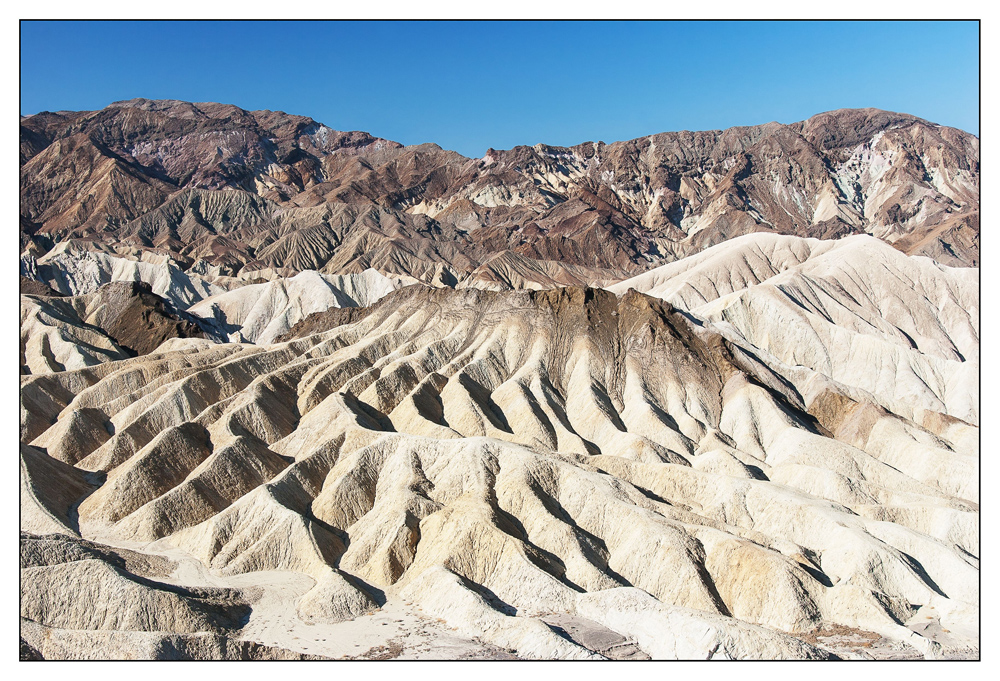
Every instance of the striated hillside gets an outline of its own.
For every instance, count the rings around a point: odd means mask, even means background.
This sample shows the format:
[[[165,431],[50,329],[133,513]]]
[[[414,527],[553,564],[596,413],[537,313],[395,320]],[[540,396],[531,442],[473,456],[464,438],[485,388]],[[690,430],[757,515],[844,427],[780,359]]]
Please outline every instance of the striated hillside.
[[[124,281],[105,284],[90,294],[64,297],[53,292],[22,294],[20,301],[20,365],[22,374],[58,372],[149,353],[171,338],[200,338],[205,334],[190,316],[176,314],[167,301],[153,293],[147,283]]]
[[[269,345],[213,344],[201,339],[172,339],[149,355],[21,378],[22,525],[34,547],[46,534],[81,535],[104,552],[135,550],[148,561],[174,560],[147,583],[84,554],[33,565],[21,608],[36,648],[44,626],[65,641],[83,631],[122,636],[214,636],[266,646],[258,654],[347,656],[336,632],[354,636],[384,611],[411,631],[423,621],[445,623],[434,640],[457,637],[467,649],[532,658],[614,657],[815,659],[830,656],[978,656],[978,443],[976,382],[978,283],[974,270],[949,268],[901,253],[867,235],[835,242],[752,234],[621,284],[619,293],[583,287],[504,292],[412,286],[389,292],[372,306],[313,313]],[[108,604],[102,617],[50,601],[80,583],[99,592],[117,583],[157,606],[155,622],[124,600]],[[442,656],[441,648],[421,648],[397,628],[399,638],[362,639],[406,655]],[[830,636],[856,642],[832,649]]]
[[[911,116],[869,109],[833,111],[799,123],[659,134],[611,144],[517,147],[470,159],[430,144],[407,147],[360,132],[337,132],[309,118],[218,104],[130,100],[93,112],[46,112],[21,118],[20,311],[20,652],[22,659],[858,659],[979,658],[980,419],[979,139]]]
[[[662,298],[790,368],[807,369],[843,385],[852,386],[894,412],[910,417],[921,410],[932,410],[978,424],[979,322],[979,270],[974,268],[946,268],[927,258],[908,257],[868,236],[855,236],[833,242],[764,234],[738,238],[686,259],[611,286],[610,290],[620,294],[632,289]]]
[[[132,100],[95,112],[41,113],[21,119],[21,249],[34,258],[67,238],[96,241],[135,259],[145,250],[168,254],[183,266],[220,267],[225,275],[279,268],[287,275],[309,268],[337,275],[369,269],[441,285],[517,286],[517,282],[597,285],[638,273],[740,235],[763,231],[825,239],[866,232],[912,254],[927,254],[948,265],[977,266],[979,237],[979,139],[911,116],[869,109],[834,111],[789,126],[776,123],[718,131],[665,133],[613,144],[587,143],[567,148],[542,145],[487,152],[473,160],[430,144],[406,147],[359,132],[338,132],[307,118],[276,112],[247,112],[231,105]]]

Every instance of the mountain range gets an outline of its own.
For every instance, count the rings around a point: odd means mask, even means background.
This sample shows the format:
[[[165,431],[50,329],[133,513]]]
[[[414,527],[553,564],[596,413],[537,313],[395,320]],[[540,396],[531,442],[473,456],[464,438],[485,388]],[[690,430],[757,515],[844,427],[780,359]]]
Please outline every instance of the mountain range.
[[[361,132],[339,132],[305,117],[218,104],[131,100],[90,112],[45,112],[21,119],[21,249],[37,258],[61,240],[95,243],[132,258],[146,252],[168,255],[183,268],[192,266],[228,276],[276,271],[284,275],[310,269],[332,274],[358,273],[370,267],[390,276],[407,276],[426,283],[496,288],[598,284],[622,279],[746,233],[765,232],[831,239],[858,233],[871,234],[910,254],[928,255],[951,266],[977,266],[979,237],[979,138],[911,116],[870,109],[833,111],[790,125],[775,123],[717,131],[665,133],[611,144],[589,142],[572,147],[523,146],[470,159],[432,144],[405,146]]]

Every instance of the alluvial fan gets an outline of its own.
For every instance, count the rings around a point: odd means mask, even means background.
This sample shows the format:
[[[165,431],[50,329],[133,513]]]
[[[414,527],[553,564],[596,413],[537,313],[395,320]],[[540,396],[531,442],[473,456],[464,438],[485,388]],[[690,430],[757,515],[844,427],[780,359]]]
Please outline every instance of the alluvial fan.
[[[504,292],[412,286],[394,290],[369,307],[315,313],[264,346],[173,337],[150,354],[21,378],[22,563],[22,650],[44,657],[193,657],[279,659],[402,651],[413,656],[625,657],[682,658],[828,658],[831,630],[869,642],[839,655],[875,656],[876,640],[929,657],[978,653],[978,394],[970,387],[978,370],[978,279],[863,237],[834,242],[752,234],[623,283],[613,291],[580,287]],[[391,623],[397,638],[365,633]],[[362,647],[343,648],[348,625]],[[911,287],[885,298],[901,277]]]

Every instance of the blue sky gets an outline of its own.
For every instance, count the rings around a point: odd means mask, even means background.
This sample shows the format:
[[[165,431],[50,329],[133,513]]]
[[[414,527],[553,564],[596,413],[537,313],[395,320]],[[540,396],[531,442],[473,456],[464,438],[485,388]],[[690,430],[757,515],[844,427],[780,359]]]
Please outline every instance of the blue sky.
[[[144,97],[232,103],[246,109],[271,109],[306,115],[339,130],[362,130],[409,145],[431,141],[469,156],[481,156],[488,147],[503,149],[519,144],[571,145],[590,140],[616,141],[664,131],[713,129],[775,121],[790,123],[836,108],[873,107],[908,113],[979,134],[979,25],[973,22],[153,22],[21,22],[21,112],[98,109],[116,100]]]

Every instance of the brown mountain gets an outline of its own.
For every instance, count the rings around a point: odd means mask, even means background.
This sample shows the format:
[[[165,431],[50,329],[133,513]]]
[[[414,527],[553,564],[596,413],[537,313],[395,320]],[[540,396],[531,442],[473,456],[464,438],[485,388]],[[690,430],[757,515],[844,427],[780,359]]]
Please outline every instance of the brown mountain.
[[[36,255],[65,239],[97,240],[126,256],[151,251],[169,254],[184,267],[201,261],[227,275],[263,269],[349,273],[371,268],[432,283],[500,287],[554,283],[595,284],[630,276],[742,234],[762,231],[828,238],[868,232],[909,253],[926,254],[948,265],[978,266],[979,140],[975,136],[911,116],[870,109],[833,111],[790,125],[775,123],[717,131],[664,133],[612,144],[587,143],[571,147],[523,146],[470,159],[432,144],[405,147],[361,132],[338,132],[305,117],[218,104],[131,100],[94,112],[41,113],[21,119],[21,250]]]

